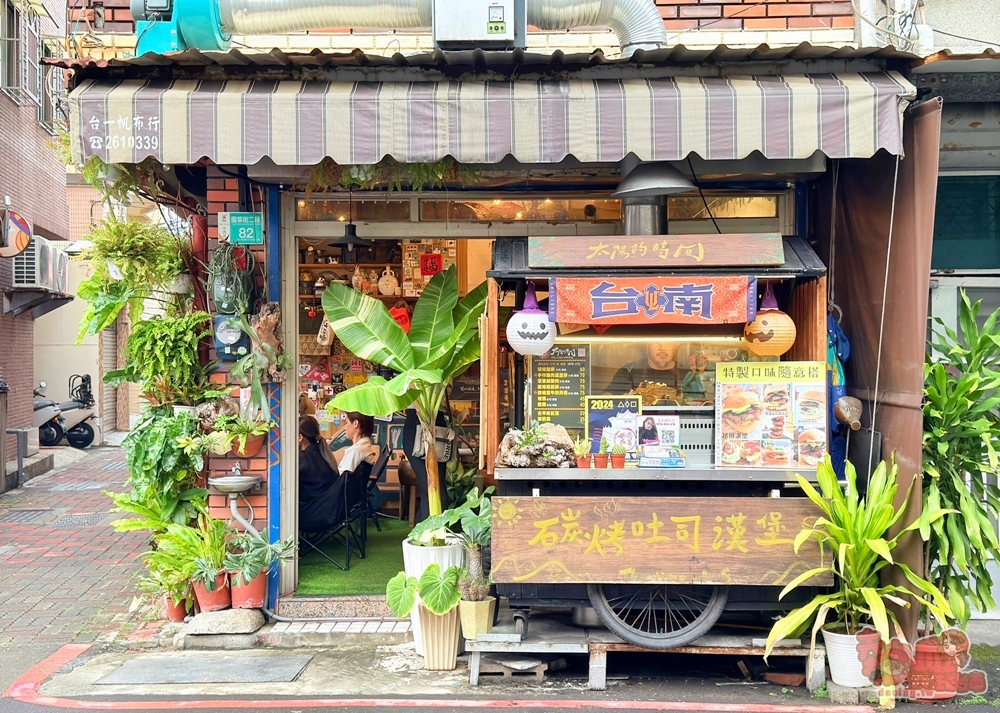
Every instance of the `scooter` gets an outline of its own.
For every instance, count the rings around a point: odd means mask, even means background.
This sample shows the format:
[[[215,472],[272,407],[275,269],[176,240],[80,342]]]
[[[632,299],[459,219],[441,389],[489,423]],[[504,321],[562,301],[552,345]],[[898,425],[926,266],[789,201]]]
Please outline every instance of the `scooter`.
[[[57,405],[60,410],[59,419],[69,445],[78,449],[84,449],[88,447],[94,442],[96,435],[95,429],[94,410],[95,401],[91,389],[91,375],[72,375],[69,381],[69,389],[71,400]]]
[[[38,387],[33,391],[35,398],[34,403],[33,424],[39,431],[39,443],[44,446],[55,446],[64,438],[64,429],[59,419],[60,413],[60,407],[53,401],[44,397],[44,390],[47,386],[46,381],[40,381]]]

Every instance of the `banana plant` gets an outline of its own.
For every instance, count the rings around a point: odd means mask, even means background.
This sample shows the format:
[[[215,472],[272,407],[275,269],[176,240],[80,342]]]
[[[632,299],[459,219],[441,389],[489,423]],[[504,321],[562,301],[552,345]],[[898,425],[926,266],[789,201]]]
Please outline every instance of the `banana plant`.
[[[995,480],[1000,473],[997,452],[1000,448],[1000,337],[996,332],[1000,309],[990,314],[980,329],[977,319],[981,303],[972,304],[963,289],[959,309],[960,336],[937,318],[924,368],[923,498],[926,507],[948,509],[948,514],[920,532],[926,541],[925,552],[926,574],[945,593],[958,620],[964,627],[971,615],[971,606],[983,612],[996,607],[991,593],[993,582],[988,566],[991,559],[1000,559],[1000,550],[995,523],[1000,514],[1000,491]]]
[[[841,486],[828,455],[816,470],[819,491],[802,476],[796,474],[796,479],[808,498],[820,509],[821,514],[812,526],[803,528],[794,539],[795,553],[811,538],[819,544],[821,563],[792,580],[780,593],[779,599],[816,577],[832,573],[835,583],[833,591],[819,594],[775,623],[766,641],[765,660],[777,643],[802,631],[812,622],[812,643],[832,612],[834,621],[846,626],[847,633],[854,634],[865,624],[872,625],[887,644],[893,631],[904,643],[906,638],[888,602],[904,608],[910,607],[909,597],[918,600],[943,627],[953,615],[946,597],[934,586],[892,555],[903,534],[918,530],[925,531],[946,514],[945,510],[924,508],[919,518],[893,537],[887,535],[905,513],[907,497],[899,509],[894,505],[897,489],[897,465],[882,461],[871,476],[866,495],[858,492],[856,472],[849,460],[845,465],[846,484]],[[896,566],[906,578],[908,586],[884,584],[882,580],[883,569]]]
[[[374,362],[398,373],[391,381],[374,375],[364,383],[342,392],[330,403],[330,408],[383,417],[414,406],[423,431],[428,479],[428,507],[430,516],[441,514],[441,498],[434,438],[436,420],[451,382],[480,358],[479,319],[485,309],[487,290],[485,281],[459,300],[457,270],[453,267],[434,276],[425,288],[415,305],[409,333],[405,333],[382,302],[338,283],[331,284],[323,294],[323,308],[333,331],[347,349],[359,358]]]

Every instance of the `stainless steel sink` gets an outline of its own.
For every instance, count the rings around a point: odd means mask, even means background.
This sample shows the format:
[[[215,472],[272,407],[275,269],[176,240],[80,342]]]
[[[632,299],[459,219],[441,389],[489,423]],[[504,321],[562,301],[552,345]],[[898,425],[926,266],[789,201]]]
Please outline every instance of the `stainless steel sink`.
[[[208,479],[208,484],[223,493],[243,493],[251,490],[264,480],[260,476],[242,475],[228,475],[226,476],[213,477]]]

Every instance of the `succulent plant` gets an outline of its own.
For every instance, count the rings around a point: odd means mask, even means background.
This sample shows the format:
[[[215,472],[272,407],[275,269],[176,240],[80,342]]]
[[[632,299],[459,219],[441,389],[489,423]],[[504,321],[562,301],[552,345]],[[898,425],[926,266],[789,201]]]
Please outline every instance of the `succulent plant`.
[[[626,449],[624,445],[619,444],[612,447],[610,453],[615,456],[622,456],[626,455]]]

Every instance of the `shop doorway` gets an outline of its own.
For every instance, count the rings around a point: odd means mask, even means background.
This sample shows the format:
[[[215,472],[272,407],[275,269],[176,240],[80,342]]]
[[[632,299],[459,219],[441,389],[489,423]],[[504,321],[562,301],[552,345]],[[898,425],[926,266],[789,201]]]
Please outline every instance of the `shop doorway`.
[[[332,281],[346,284],[382,301],[389,309],[410,311],[433,271],[456,266],[461,295],[482,282],[491,266],[493,239],[502,236],[553,235],[613,235],[621,231],[621,203],[606,196],[578,195],[539,196],[477,193],[449,194],[426,192],[419,194],[346,194],[320,198],[288,193],[283,196],[282,228],[283,305],[287,344],[293,348],[298,378],[282,401],[289,412],[298,399],[316,417],[321,433],[338,456],[349,444],[340,412],[328,412],[324,406],[338,393],[379,373],[378,367],[357,359],[336,342],[325,346],[316,339],[323,319],[322,293]],[[382,595],[387,580],[402,568],[401,543],[410,528],[412,493],[402,448],[403,414],[375,422],[374,443],[392,448],[392,457],[378,484],[377,524],[369,520],[366,558],[353,557],[346,572],[307,548],[299,547],[299,560],[283,572],[282,591],[302,596]],[[450,407],[461,442],[461,463],[452,467],[452,494],[459,498],[472,485],[479,458],[479,365],[475,365],[452,386]],[[286,414],[282,423],[281,535],[297,538],[298,418]],[[347,225],[353,225],[360,242],[355,245],[345,240]],[[330,555],[344,557],[344,544],[332,541]]]

